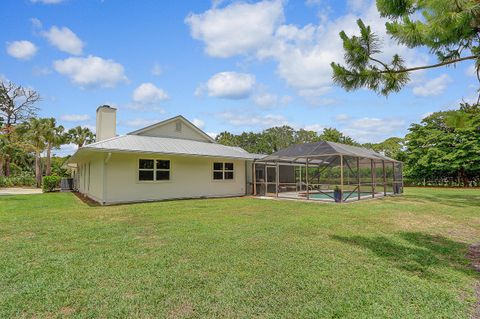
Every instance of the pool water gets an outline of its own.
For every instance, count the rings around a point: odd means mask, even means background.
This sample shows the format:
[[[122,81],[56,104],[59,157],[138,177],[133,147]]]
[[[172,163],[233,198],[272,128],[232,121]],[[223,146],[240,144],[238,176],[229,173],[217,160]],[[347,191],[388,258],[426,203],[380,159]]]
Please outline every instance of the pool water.
[[[330,197],[326,194],[322,193],[318,193],[310,194],[309,197],[311,199],[324,199],[333,200],[333,192],[329,193]],[[346,199],[348,196],[348,199],[357,198],[358,198],[358,192],[354,192],[350,194],[350,192],[344,192],[343,195],[343,199]],[[360,195],[361,197],[366,196],[371,196],[371,193],[369,192],[360,192]]]

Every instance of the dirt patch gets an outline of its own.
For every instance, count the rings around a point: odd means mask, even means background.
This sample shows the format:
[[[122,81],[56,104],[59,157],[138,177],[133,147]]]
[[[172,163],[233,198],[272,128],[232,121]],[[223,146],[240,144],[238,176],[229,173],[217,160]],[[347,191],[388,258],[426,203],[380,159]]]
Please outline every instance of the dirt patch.
[[[480,275],[480,243],[476,243],[478,244],[471,245],[468,252],[467,257],[471,262],[471,264],[474,270],[476,270]],[[472,315],[471,319],[480,319],[480,280],[477,280],[477,281],[474,288],[476,295],[476,301],[477,299]]]
[[[177,318],[185,318],[192,317],[194,314],[194,310],[193,306],[189,303],[188,302],[184,302],[170,310],[169,315],[168,313],[168,318],[176,319]]]
[[[98,206],[102,206],[99,203],[93,200],[86,196],[85,196],[78,192],[72,192],[77,198],[81,200],[81,201],[89,206],[95,207]]]
[[[75,311],[75,309],[71,307],[67,307],[69,306],[65,307],[64,307],[60,309],[59,313],[63,316],[68,316],[72,315]]]

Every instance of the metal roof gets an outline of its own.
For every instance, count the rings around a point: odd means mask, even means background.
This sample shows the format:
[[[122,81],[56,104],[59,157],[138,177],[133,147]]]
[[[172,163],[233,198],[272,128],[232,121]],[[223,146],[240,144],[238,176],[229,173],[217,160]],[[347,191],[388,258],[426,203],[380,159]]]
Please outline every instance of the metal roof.
[[[230,158],[247,159],[257,159],[263,156],[256,154],[251,154],[239,147],[235,147],[227,146],[215,143],[203,142],[184,139],[157,137],[134,135],[124,135],[115,137],[83,146],[69,159],[68,163],[75,163],[77,154],[87,151],[123,152],[146,153],[152,153],[178,155],[187,155]]]
[[[262,161],[277,160],[287,160],[294,161],[301,158],[327,156],[336,155],[340,155],[373,159],[380,160],[384,160],[394,162],[399,162],[370,149],[337,143],[326,141],[320,141],[318,142],[299,144],[292,145],[286,148],[273,153],[261,159]]]

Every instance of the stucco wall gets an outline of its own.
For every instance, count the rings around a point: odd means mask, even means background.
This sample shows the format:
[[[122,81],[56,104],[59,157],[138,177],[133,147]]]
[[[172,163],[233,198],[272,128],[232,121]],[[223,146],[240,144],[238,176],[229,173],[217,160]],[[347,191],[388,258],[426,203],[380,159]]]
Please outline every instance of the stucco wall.
[[[183,198],[235,196],[245,195],[245,160],[231,160],[200,157],[161,156],[120,153],[114,153],[106,165],[106,196],[104,202],[109,203]],[[170,160],[170,181],[138,181],[138,162],[139,158],[152,159],[161,159]],[[213,163],[219,161],[234,163],[234,180],[213,180]]]
[[[88,161],[84,161],[77,163],[79,168],[77,172],[77,183],[79,192],[88,196],[97,201],[101,202],[103,195],[103,165],[104,157],[107,155],[103,153],[99,153],[97,154],[92,154]]]

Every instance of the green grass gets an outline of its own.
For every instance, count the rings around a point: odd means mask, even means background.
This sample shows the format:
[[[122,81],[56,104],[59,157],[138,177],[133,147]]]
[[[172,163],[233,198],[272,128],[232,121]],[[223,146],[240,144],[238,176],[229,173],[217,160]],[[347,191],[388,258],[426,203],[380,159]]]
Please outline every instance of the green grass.
[[[0,318],[61,317],[89,318],[96,317],[161,317],[184,318],[190,317],[333,318],[469,318],[475,301],[474,284],[478,277],[465,257],[469,244],[480,241],[480,190],[406,189],[406,196],[342,205],[243,198],[175,201],[104,207],[88,206],[73,195],[66,193],[14,196],[0,196]]]

